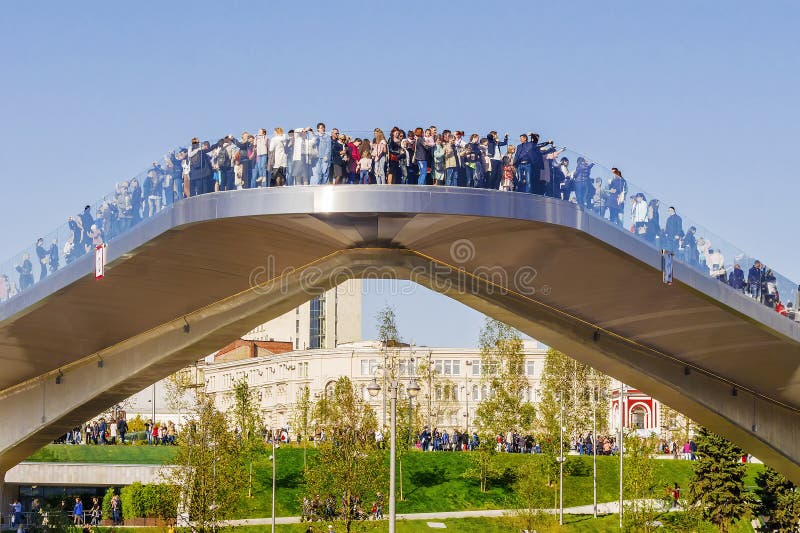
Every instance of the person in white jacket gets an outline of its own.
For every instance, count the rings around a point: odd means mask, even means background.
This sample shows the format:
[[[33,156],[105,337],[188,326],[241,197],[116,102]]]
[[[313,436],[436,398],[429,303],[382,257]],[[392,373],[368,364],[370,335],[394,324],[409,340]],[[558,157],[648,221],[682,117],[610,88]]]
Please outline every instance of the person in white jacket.
[[[286,169],[287,165],[286,142],[286,137],[281,126],[274,128],[274,135],[268,145],[269,151],[268,162],[270,165],[272,176],[276,186],[282,186],[286,184]]]
[[[637,193],[633,198],[632,212],[631,213],[635,234],[643,236],[646,231],[647,219],[647,204],[645,198],[642,193]]]
[[[721,281],[726,282],[726,271],[724,265],[724,256],[718,249],[708,248],[706,255],[706,262],[711,276]]]

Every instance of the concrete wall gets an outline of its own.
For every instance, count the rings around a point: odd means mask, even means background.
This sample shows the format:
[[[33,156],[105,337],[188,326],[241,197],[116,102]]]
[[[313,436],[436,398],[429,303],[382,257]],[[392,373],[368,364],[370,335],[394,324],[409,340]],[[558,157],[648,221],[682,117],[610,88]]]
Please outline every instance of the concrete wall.
[[[168,472],[175,467],[170,465],[93,464],[85,463],[63,463],[23,462],[10,469],[5,476],[5,482],[24,485],[89,486],[116,486],[129,485],[135,482],[148,483],[163,483],[169,476]]]

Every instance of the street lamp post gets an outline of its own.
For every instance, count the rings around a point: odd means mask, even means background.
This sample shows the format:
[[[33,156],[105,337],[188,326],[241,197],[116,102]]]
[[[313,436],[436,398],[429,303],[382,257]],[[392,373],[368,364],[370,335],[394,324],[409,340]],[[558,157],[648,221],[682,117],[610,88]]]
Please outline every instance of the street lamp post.
[[[275,515],[275,506],[276,484],[276,451],[274,433],[272,439],[272,490],[271,513],[271,529],[272,533],[275,533],[276,520]]]
[[[559,392],[560,414],[560,433],[559,464],[559,524],[563,526],[563,463],[564,465],[563,449],[564,417],[564,409],[563,394]]]
[[[619,466],[619,526],[621,530],[623,527],[623,511],[624,497],[623,490],[624,468],[623,460],[624,440],[624,410],[624,385],[620,380],[619,391],[619,429],[618,436]]]
[[[395,533],[396,529],[396,432],[397,434],[396,421],[397,391],[399,385],[398,380],[391,380],[390,385],[391,397],[391,403],[390,407],[391,415],[390,440],[390,472],[389,495],[389,533]],[[409,398],[416,397],[420,389],[414,377],[412,377],[406,389]],[[374,378],[367,388],[370,395],[374,397],[381,391],[381,387]]]

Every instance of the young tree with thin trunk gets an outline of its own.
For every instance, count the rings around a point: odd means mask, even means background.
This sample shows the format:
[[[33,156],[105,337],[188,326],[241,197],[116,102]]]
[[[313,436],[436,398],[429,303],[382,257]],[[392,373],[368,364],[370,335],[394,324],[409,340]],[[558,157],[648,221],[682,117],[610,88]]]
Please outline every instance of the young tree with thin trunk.
[[[297,398],[293,408],[293,426],[300,437],[303,445],[303,455],[304,469],[307,465],[307,443],[311,427],[311,411],[313,406],[310,397],[310,389],[305,385],[297,394]]]
[[[336,516],[326,518],[343,522],[345,529],[349,532],[362,519],[378,491],[385,492],[385,453],[377,448],[374,438],[377,421],[373,410],[358,393],[349,378],[342,377],[336,382],[332,396],[319,399],[315,406],[313,415],[319,425],[325,429],[326,440],[318,445],[318,452],[305,470],[306,495],[310,500],[318,497],[322,500],[331,497],[336,503]]]
[[[488,386],[489,398],[483,399],[477,406],[475,423],[481,431],[485,439],[494,439],[497,435],[516,430],[523,434],[532,430],[535,422],[535,409],[529,400],[528,381],[525,371],[525,357],[522,340],[518,332],[511,327],[496,320],[487,319],[480,336],[481,356],[481,380]]]
[[[205,395],[198,395],[198,401],[180,436],[178,452],[175,461],[176,468],[170,470],[168,475],[172,484],[181,488],[180,507],[194,524],[198,531],[204,532],[219,528],[221,521],[231,516],[239,504],[246,482],[248,473],[241,456],[241,445],[237,435],[229,426],[226,416],[217,410],[212,399]]]
[[[236,382],[232,391],[233,401],[233,412],[235,425],[234,432],[238,435],[242,460],[246,465],[248,473],[248,497],[252,497],[252,479],[253,455],[262,449],[264,444],[260,433],[263,417],[253,390],[249,386],[247,379],[243,378]]]
[[[659,443],[656,437],[641,438],[634,433],[625,436],[624,447],[625,455],[624,459],[625,463],[623,487],[626,503],[624,509],[625,530],[647,532],[655,530],[654,522],[658,513],[657,504],[657,487],[654,464],[651,454]]]

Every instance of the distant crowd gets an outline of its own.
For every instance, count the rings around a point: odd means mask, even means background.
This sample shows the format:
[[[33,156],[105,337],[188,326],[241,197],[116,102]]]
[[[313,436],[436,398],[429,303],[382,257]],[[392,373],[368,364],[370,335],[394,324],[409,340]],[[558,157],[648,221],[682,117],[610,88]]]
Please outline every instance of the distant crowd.
[[[76,427],[59,438],[56,442],[71,445],[87,444],[92,445],[109,445],[126,444],[131,441],[128,423],[124,418],[111,418],[107,421],[105,417],[101,417],[95,420],[88,422],[82,427]],[[149,445],[175,445],[177,436],[176,425],[171,421],[159,423],[148,419],[144,424],[144,437]]]

